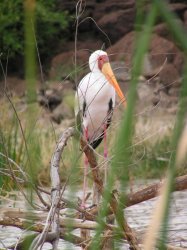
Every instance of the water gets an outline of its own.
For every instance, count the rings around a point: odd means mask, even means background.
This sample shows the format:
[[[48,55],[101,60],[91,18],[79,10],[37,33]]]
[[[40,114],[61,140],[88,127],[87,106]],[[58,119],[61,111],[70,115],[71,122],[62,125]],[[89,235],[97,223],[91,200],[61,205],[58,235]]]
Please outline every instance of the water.
[[[175,245],[173,246],[187,247],[187,192],[185,191],[179,191],[181,192],[177,192],[173,193],[172,198],[170,212],[168,231],[168,244]],[[131,227],[141,232],[145,230],[148,225],[150,221],[151,216],[157,200],[157,198],[154,198],[154,199],[147,201],[140,203],[142,204],[135,205],[126,209],[125,208],[126,218],[128,219],[128,223],[132,226]]]
[[[171,210],[168,229],[168,243],[175,246],[187,247],[187,191],[181,191],[180,192],[176,192],[172,195]],[[125,214],[127,219],[130,226],[138,232],[142,232],[146,230],[146,228],[150,221],[152,211],[153,211],[157,197],[148,201],[143,202],[125,209]],[[13,227],[4,227],[0,226],[0,248],[7,247],[18,241],[23,234],[23,230]],[[62,240],[60,240],[59,249],[76,250],[81,249],[73,245]],[[51,245],[47,242],[42,249],[47,250],[51,249]],[[125,250],[129,249],[128,248],[127,244],[123,244],[121,249]],[[18,200],[16,204],[17,207],[23,206],[23,201],[21,206]]]

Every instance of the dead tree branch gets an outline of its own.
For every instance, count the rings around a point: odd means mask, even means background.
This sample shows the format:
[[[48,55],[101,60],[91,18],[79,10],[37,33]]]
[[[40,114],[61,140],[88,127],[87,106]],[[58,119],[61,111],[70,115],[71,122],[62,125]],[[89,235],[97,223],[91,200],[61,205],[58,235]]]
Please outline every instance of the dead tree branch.
[[[114,214],[119,226],[123,229],[125,236],[127,239],[132,250],[139,250],[138,241],[134,233],[130,227],[129,226],[125,218],[124,217],[122,222],[118,215],[118,209],[119,205],[117,200],[113,193],[112,192],[111,197],[110,206],[112,211]],[[82,137],[81,140],[81,145],[82,149],[86,155],[92,171],[93,179],[96,185],[98,191],[102,196],[104,188],[103,181],[101,177],[102,176],[99,170],[95,154],[91,147],[89,147]]]
[[[156,197],[159,195],[159,191],[162,185],[163,185],[164,179],[161,182],[152,184],[147,187],[137,191],[133,193],[127,194],[121,194],[125,196],[125,204],[123,204],[124,208],[130,207],[130,206],[138,204],[144,201],[146,201]],[[174,192],[178,191],[182,191],[187,189],[187,175],[182,175],[184,176],[180,176],[175,179],[175,184],[172,191]],[[93,217],[97,216],[98,212],[98,208],[99,207],[95,206],[94,207],[90,209],[89,214],[87,213],[85,213],[85,218],[89,220],[92,220],[92,215]],[[109,214],[111,214],[113,213],[111,209],[109,209]]]
[[[59,204],[61,196],[61,188],[60,175],[59,170],[60,160],[63,150],[67,143],[67,140],[72,136],[74,132],[74,128],[67,128],[69,129],[65,130],[56,146],[55,152],[52,158],[51,163],[51,196],[52,206],[51,221],[51,225],[52,233],[56,234],[56,238],[53,242],[53,249],[55,250],[58,248],[59,234],[59,228],[60,230],[59,223],[59,217],[60,209]]]
[[[34,210],[29,211],[21,209],[15,208],[11,208],[9,209],[0,209],[0,225],[5,226],[14,226],[24,230],[30,230],[36,232],[42,233],[45,227],[45,221],[47,216],[47,212],[37,211],[32,211]],[[68,241],[76,245],[78,245],[82,244],[83,240],[79,237],[72,234],[68,234],[68,236],[61,228],[68,226],[67,225],[67,220],[61,219],[60,221],[60,225],[59,236],[60,238]],[[33,225],[33,220],[35,220],[35,222]],[[76,227],[76,221],[75,223],[75,229]],[[32,225],[28,227],[28,225]],[[80,219],[79,222],[80,224]]]
[[[160,188],[162,187],[165,180],[163,180],[160,182],[155,184],[149,185],[149,186],[134,193],[130,194],[127,195],[125,199],[126,199],[126,201],[124,205],[124,207],[128,207],[142,202],[156,197],[159,195]],[[187,175],[182,176],[178,177],[175,180],[175,184],[172,191],[181,191],[187,189]]]
[[[49,232],[49,228],[51,227],[51,233],[56,236],[52,240],[53,249],[56,250],[58,246],[59,238],[60,227],[59,220],[60,207],[59,205],[61,197],[61,186],[59,170],[60,159],[62,154],[63,150],[67,143],[67,140],[72,136],[74,132],[74,128],[70,127],[70,128],[66,129],[60,138],[56,146],[56,148],[52,157],[51,164],[51,206],[47,219],[44,229],[41,234],[37,237],[37,241],[34,242],[35,245],[31,247],[34,250],[38,249],[38,247],[44,243]]]

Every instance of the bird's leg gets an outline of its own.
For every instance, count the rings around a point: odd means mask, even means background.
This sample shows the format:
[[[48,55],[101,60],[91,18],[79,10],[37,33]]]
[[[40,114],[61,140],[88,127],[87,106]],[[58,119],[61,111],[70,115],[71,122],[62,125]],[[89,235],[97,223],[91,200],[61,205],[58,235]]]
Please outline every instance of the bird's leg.
[[[107,131],[107,124],[105,124],[104,127],[104,157],[105,161],[104,168],[104,182],[106,185],[107,177],[107,168],[108,170],[107,165],[108,155],[107,140],[107,136],[106,131],[107,133],[106,129]]]
[[[83,195],[81,207],[84,208],[85,208],[86,192],[87,186],[87,182],[88,166],[88,160],[85,154],[84,156],[84,171],[83,186]],[[88,143],[88,128],[85,128],[84,133],[85,138]]]
[[[86,208],[86,199],[87,183],[88,167],[88,165],[89,163],[87,158],[85,154],[84,155],[84,169],[83,186],[83,195],[82,199],[81,208],[84,209]],[[80,231],[81,239],[82,237],[83,241],[87,241],[89,239],[90,235],[90,231],[86,229],[81,229]],[[84,131],[84,138],[88,144],[88,128],[86,127]],[[82,247],[82,249],[85,249],[85,247]]]

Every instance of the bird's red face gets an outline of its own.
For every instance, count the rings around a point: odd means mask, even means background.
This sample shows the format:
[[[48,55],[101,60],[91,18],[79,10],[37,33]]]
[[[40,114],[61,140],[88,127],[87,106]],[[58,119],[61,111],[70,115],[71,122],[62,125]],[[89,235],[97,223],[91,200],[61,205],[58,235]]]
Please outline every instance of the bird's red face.
[[[107,55],[101,55],[100,57],[99,55],[98,62],[98,68],[102,71],[103,66],[104,64],[109,62],[109,59]]]
[[[105,76],[106,78],[112,86],[113,86],[121,100],[126,107],[126,100],[124,95],[120,88],[120,87],[116,79],[112,69],[110,65],[108,56],[106,55],[102,55],[98,57],[98,67]]]

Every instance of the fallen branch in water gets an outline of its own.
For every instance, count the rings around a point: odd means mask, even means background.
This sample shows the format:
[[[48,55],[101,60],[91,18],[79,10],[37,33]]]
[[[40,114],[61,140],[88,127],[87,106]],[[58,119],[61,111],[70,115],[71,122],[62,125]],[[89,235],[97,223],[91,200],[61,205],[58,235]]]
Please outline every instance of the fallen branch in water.
[[[39,229],[33,230],[36,231],[40,231],[40,227],[43,227],[47,218],[48,214],[46,211],[38,211],[30,210],[15,208],[10,208],[2,209],[1,207],[0,212],[0,225],[7,226],[5,225],[12,226],[17,226],[22,225],[23,222],[32,221],[34,220],[36,222],[35,227],[38,223]],[[80,228],[94,230],[98,225],[98,223],[94,221],[90,221],[86,220],[84,221],[81,219],[70,218],[62,216],[60,216],[59,219],[59,224],[61,228],[66,228],[68,224],[70,224],[72,229]],[[113,225],[109,226],[108,224],[108,228],[114,227]]]
[[[0,225],[5,226],[13,226],[17,227],[21,229],[42,233],[45,227],[45,221],[47,217],[48,214],[41,211],[32,211],[34,210],[29,211],[21,209],[10,208],[8,209],[0,209]],[[83,243],[83,240],[79,237],[75,235],[71,234],[66,234],[61,228],[59,231],[59,236],[60,238],[68,241],[76,245],[79,245]],[[62,222],[66,228],[67,224],[65,226],[64,222]],[[33,225],[33,220],[35,220],[35,222]],[[49,241],[47,238],[47,242]],[[27,226],[30,225],[29,227]]]
[[[24,230],[28,230],[33,231],[40,233],[42,232],[45,226],[45,221],[47,217],[47,212],[39,211],[32,211],[34,210],[29,211],[25,209],[11,208],[5,209],[0,209],[0,225],[5,226],[14,226]],[[72,229],[80,228],[84,229],[95,230],[98,226],[97,222],[89,221],[83,221],[79,219],[65,218],[60,216],[60,231],[59,238],[68,241],[76,245],[76,246],[80,246],[87,247],[87,244],[79,237],[73,234],[68,234],[62,229],[67,227],[70,223]],[[117,230],[117,226],[106,224],[105,226],[106,230],[102,237],[102,241],[101,246],[105,245],[107,240],[114,236],[114,234]],[[27,239],[28,235],[22,237],[16,245],[20,246],[21,250],[24,243]],[[167,244],[165,249],[172,250],[183,250],[184,248],[174,246]],[[51,234],[47,234],[45,241],[50,243],[55,237]],[[139,243],[142,243],[143,233],[136,233],[136,237],[139,239]],[[39,235],[36,233],[30,235],[29,233],[29,237],[33,236],[37,237]],[[7,248],[14,249],[15,244]],[[33,223],[33,219],[36,222],[32,225],[30,224]],[[32,226],[28,228],[27,224]],[[126,238],[123,239],[126,240]]]
[[[142,202],[157,197],[159,194],[160,189],[162,186],[165,180],[162,180],[161,182],[150,185],[149,186],[134,193],[130,194],[127,195],[125,199],[126,199],[126,201],[124,205],[124,207],[128,207]],[[180,176],[175,179],[175,184],[172,191],[181,191],[187,189],[187,175],[183,175],[185,176]]]
[[[76,236],[71,233],[66,234],[65,230],[71,228],[71,230],[75,229],[94,230],[98,227],[98,223],[96,222],[97,214],[99,210],[99,204],[95,204],[89,208],[85,209],[81,208],[78,203],[70,201],[62,196],[63,190],[61,187],[59,173],[59,165],[61,156],[64,148],[68,140],[74,133],[74,128],[69,128],[61,136],[55,150],[51,163],[51,181],[52,185],[51,192],[39,187],[40,195],[38,203],[42,204],[36,204],[39,210],[28,210],[11,208],[1,209],[0,207],[0,225],[7,226],[15,226],[25,230],[32,230],[38,233],[32,243],[31,248],[35,250],[37,246],[41,246],[45,242],[50,242],[53,246],[53,250],[58,244],[59,238],[72,242],[72,243],[85,249],[89,249],[93,238],[90,238],[86,241],[81,237]],[[119,221],[117,211],[119,200],[120,195],[125,195],[125,203],[121,205],[124,208],[134,205],[158,196],[159,192],[164,180],[163,181],[149,186],[134,193],[126,194],[118,194],[118,192],[113,192],[111,195],[112,198],[108,205],[110,215],[116,218],[119,226],[123,228],[121,238],[128,241],[131,246],[131,249],[138,249],[141,241],[138,236],[128,225],[125,220]],[[103,194],[104,186],[100,171],[97,165],[97,161],[93,150],[86,145],[84,141],[81,144],[84,151],[88,158],[92,172],[93,179],[99,193],[101,195]],[[104,231],[101,237],[101,249],[105,247],[107,241],[114,237],[114,232],[117,232],[118,226],[103,222],[104,227]],[[173,191],[179,191],[187,189],[187,175],[176,178],[174,189]],[[51,205],[45,202],[43,194],[51,196]],[[74,211],[68,217],[64,211],[64,208],[70,208]],[[176,249],[171,247],[168,244],[168,249]],[[82,219],[84,216],[84,222]]]
[[[126,208],[140,203],[151,199],[157,197],[159,194],[160,189],[163,184],[164,180],[164,178],[161,182],[152,184],[145,188],[139,190],[133,193],[125,194],[125,204],[123,204],[124,208]],[[186,190],[187,188],[187,175],[183,175],[185,176],[180,176],[175,179],[175,184],[172,191],[173,192]],[[85,214],[86,219],[92,220],[92,216],[96,216],[98,213],[98,209],[100,209],[96,206],[94,206],[89,212],[89,214]],[[112,214],[112,212],[113,211],[109,210],[109,214]]]

